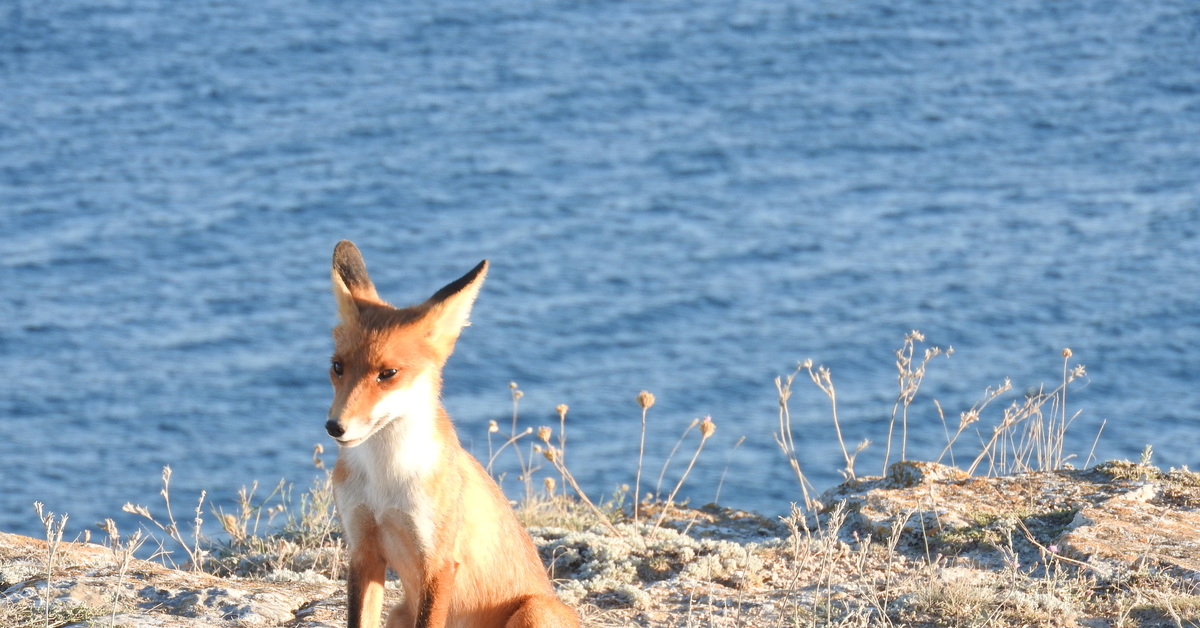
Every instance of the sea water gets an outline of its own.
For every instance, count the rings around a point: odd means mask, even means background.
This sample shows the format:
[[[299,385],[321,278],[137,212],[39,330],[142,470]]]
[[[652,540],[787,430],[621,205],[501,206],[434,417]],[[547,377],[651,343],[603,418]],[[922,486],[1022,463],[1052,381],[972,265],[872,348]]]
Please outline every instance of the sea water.
[[[639,390],[650,390],[643,490],[670,490],[700,443],[695,429],[669,454],[694,419],[710,415],[716,424],[679,496],[778,515],[802,495],[778,443],[780,408],[775,382],[807,358],[830,369],[845,448],[872,440],[854,463],[858,474],[879,474],[899,389],[894,352],[913,329],[951,356],[935,356],[907,413],[906,455],[969,465],[1008,405],[1061,384],[1064,368],[1087,367],[1055,412],[1073,418],[1064,447],[1073,464],[1139,456],[1148,443],[1158,465],[1197,465],[1200,355],[1200,14],[1190,2],[1014,2],[546,1],[350,3],[320,1],[10,0],[0,7],[0,421],[0,530],[37,533],[33,501],[70,516],[73,532],[105,517],[136,525],[120,506],[134,501],[162,515],[160,471],[170,464],[176,517],[187,522],[202,490],[209,508],[230,508],[239,486],[289,479],[298,495],[317,475],[311,449],[323,442],[328,464],[335,448],[322,429],[331,395],[326,375],[335,318],[327,265],[339,238],[358,242],[382,296],[400,305],[418,302],[486,257],[493,267],[445,375],[445,402],[467,447],[485,461],[511,431],[515,382],[517,427],[558,426],[557,404],[566,404],[566,462],[595,501],[631,484],[638,464]],[[798,461],[818,491],[839,482],[845,463],[828,400],[801,371],[788,404]],[[1007,378],[1013,385],[941,456],[962,414]],[[523,493],[512,447],[499,454],[495,468],[513,499]],[[529,437],[519,441],[523,459],[538,460]],[[544,461],[532,479],[557,476]]]

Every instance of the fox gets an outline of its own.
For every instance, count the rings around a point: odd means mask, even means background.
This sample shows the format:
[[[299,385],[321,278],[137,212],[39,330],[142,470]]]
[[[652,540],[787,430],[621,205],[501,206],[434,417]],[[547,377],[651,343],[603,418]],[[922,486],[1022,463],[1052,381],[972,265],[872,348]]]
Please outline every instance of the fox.
[[[332,262],[332,282],[339,320],[333,330],[334,348],[329,373],[334,393],[325,428],[339,446],[331,477],[334,499],[348,549],[348,628],[379,628],[386,572],[389,567],[399,578],[404,600],[389,611],[385,628],[579,628],[579,615],[558,599],[534,544],[495,481],[463,446],[441,401],[442,373],[473,306],[489,267],[487,259],[416,306],[395,307],[379,298],[360,251],[351,241],[336,244]]]

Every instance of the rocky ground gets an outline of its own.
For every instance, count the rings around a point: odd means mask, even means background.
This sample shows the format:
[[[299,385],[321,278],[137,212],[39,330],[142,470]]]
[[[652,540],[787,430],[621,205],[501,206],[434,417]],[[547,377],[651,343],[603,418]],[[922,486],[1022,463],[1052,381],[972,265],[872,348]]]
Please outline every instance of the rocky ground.
[[[530,528],[565,600],[580,609],[586,626],[1079,626],[1200,626],[1200,474],[1114,461],[1090,469],[1031,473],[1006,477],[973,477],[951,467],[919,462],[893,464],[886,477],[859,479],[826,492],[812,509],[778,521],[714,506],[670,510],[659,528],[649,524],[660,512],[652,507],[639,526],[627,521]],[[40,626],[285,626],[304,628],[344,625],[345,595],[337,574],[337,547],[295,549],[283,537],[252,552],[205,564],[209,569],[231,575],[169,569],[156,562],[132,559],[122,547],[40,540],[0,533],[0,627]]]

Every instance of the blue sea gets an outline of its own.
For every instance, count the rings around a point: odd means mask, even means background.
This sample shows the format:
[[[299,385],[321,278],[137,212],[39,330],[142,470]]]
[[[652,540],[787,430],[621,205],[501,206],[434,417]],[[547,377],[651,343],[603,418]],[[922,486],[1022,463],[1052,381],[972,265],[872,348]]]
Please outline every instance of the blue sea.
[[[567,403],[567,462],[594,500],[634,481],[640,425],[639,390],[651,391],[644,473],[652,490],[664,460],[692,420],[710,415],[717,425],[679,495],[774,515],[801,498],[798,484],[776,443],[779,407],[774,381],[808,358],[831,369],[846,446],[874,441],[857,459],[858,473],[879,473],[897,387],[895,352],[912,329],[954,355],[933,360],[909,412],[908,457],[936,459],[957,417],[1008,377],[1013,385],[954,446],[957,461],[973,458],[1008,404],[1061,383],[1066,347],[1087,372],[1067,393],[1067,451],[1079,467],[1094,458],[1138,458],[1148,443],[1161,466],[1200,465],[1200,11],[1187,1],[791,1],[769,0],[338,2],[327,1],[6,0],[0,14],[0,530],[38,534],[33,501],[70,516],[70,535],[112,516],[127,530],[138,521],[120,510],[129,501],[162,514],[160,471],[170,464],[175,515],[187,521],[202,490],[209,507],[229,508],[240,486],[290,480],[297,495],[319,474],[310,460],[315,443],[335,452],[322,427],[331,397],[327,374],[334,310],[328,275],[333,245],[344,237],[360,245],[381,295],[397,304],[416,303],[487,257],[492,270],[445,374],[445,403],[467,448],[486,459],[489,420],[510,430],[516,382],[519,426],[559,425],[555,406]],[[843,464],[827,398],[801,374],[789,404],[800,463],[818,490],[837,484]],[[663,489],[673,486],[700,440],[693,429],[670,462]],[[522,494],[508,449],[498,463],[511,497]]]

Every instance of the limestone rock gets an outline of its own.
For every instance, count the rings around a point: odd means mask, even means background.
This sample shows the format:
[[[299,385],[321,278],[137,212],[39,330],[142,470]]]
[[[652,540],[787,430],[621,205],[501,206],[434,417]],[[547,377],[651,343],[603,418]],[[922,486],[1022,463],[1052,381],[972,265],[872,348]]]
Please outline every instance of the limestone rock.
[[[1086,561],[1102,572],[1110,572],[1123,568],[1140,568],[1149,567],[1170,572],[1200,585],[1200,510],[1193,508],[1180,508],[1178,498],[1187,491],[1180,491],[1180,483],[1168,474],[1165,478],[1145,481],[1142,486],[1092,505],[1081,508],[1066,531],[1055,541],[1062,554]],[[1194,490],[1193,495],[1200,495],[1200,490]]]
[[[1150,467],[1120,462],[1105,463],[1091,469],[1033,472],[1001,477],[972,477],[957,469],[932,463],[905,461],[891,465],[886,476],[853,480],[824,493],[820,499],[827,508],[844,501],[851,529],[886,539],[897,526],[908,543],[921,544],[933,551],[955,552],[981,545],[1023,544],[1020,549],[1046,551],[1083,561],[1104,576],[1116,570],[1153,566],[1200,582],[1200,474],[1183,471],[1164,473]]]
[[[331,598],[340,588],[338,583],[313,579],[284,583],[219,578],[208,574],[169,569],[155,562],[132,559],[122,576],[117,555],[108,548],[94,544],[63,542],[56,550],[54,569],[48,581],[44,563],[49,549],[44,541],[0,532],[0,599],[7,603],[42,608],[48,603],[55,607],[85,608],[92,615],[101,615],[119,625],[177,628],[240,626],[275,626],[305,618],[316,601]],[[298,624],[317,627],[320,623]]]

